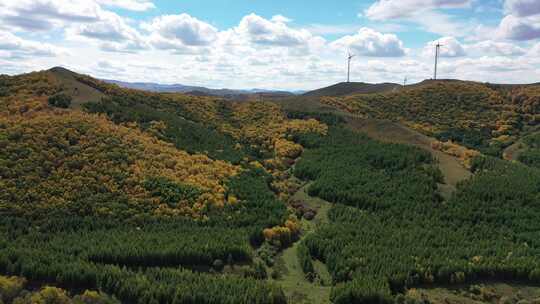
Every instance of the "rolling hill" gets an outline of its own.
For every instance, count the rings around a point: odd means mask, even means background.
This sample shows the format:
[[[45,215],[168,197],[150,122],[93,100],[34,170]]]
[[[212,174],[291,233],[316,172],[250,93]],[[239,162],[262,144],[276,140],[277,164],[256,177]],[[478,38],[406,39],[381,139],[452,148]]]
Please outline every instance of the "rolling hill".
[[[379,93],[357,94],[341,97],[324,97],[320,100],[327,105],[335,106],[350,113],[361,116],[396,121],[428,135],[436,137],[443,141],[451,140],[480,151],[493,155],[500,155],[503,148],[511,144],[520,137],[535,129],[539,118],[538,114],[540,103],[539,87],[535,85],[497,85],[455,80],[447,80],[435,81],[430,80],[406,87],[398,91],[390,91]]]

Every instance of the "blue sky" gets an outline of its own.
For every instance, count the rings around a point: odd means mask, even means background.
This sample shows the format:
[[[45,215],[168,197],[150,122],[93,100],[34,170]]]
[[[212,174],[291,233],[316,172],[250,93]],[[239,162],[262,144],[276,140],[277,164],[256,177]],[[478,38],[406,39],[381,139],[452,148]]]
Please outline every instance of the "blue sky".
[[[377,82],[388,81],[401,82],[404,77],[417,81],[430,78],[433,67],[433,44],[439,41],[443,44],[440,73],[442,77],[494,82],[519,83],[540,81],[540,0],[287,0],[181,0],[177,1],[155,0],[3,0],[0,4],[0,73],[13,74],[60,65],[98,77],[123,80],[200,85],[211,87],[289,89],[310,89],[344,80],[345,57],[348,51],[358,56],[353,60],[352,75],[354,81]]]

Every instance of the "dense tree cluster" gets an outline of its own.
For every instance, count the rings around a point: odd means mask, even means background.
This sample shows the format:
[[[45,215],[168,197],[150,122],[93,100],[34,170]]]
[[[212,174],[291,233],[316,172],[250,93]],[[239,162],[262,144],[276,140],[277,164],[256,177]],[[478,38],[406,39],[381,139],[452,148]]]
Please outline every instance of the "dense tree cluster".
[[[59,93],[52,96],[48,98],[48,102],[50,106],[61,108],[68,108],[71,104],[72,100],[71,96],[67,95],[63,93]]]
[[[216,130],[213,128],[185,118],[189,115],[181,104],[172,102],[163,104],[158,99],[146,98],[116,96],[96,103],[89,103],[85,104],[85,108],[92,113],[106,113],[115,123],[122,123],[135,122],[144,130],[149,131],[160,139],[173,143],[178,148],[193,153],[207,153],[211,158],[230,161],[237,164],[245,157],[247,157],[249,151],[241,147],[237,147],[236,142],[233,138]],[[160,129],[153,128],[157,122],[162,122],[164,127]]]
[[[318,196],[332,202],[336,202],[368,209],[386,208],[394,204],[402,205],[412,197],[420,198],[425,201],[436,201],[438,197],[436,191],[437,187],[436,183],[441,181],[441,174],[435,167],[430,165],[433,161],[429,153],[414,147],[392,144],[385,144],[371,140],[366,136],[339,128],[331,129],[328,137],[321,137],[318,143],[313,143],[312,149],[305,152],[302,159],[296,165],[294,173],[298,178],[316,180],[308,189],[310,195]]]
[[[535,167],[540,169],[540,133],[536,133],[526,137],[522,141],[525,146],[523,150],[519,153],[518,158],[519,161],[527,165]]]
[[[423,284],[455,284],[484,279],[517,280],[536,283],[539,279],[540,227],[536,219],[540,216],[540,208],[537,203],[540,198],[540,171],[497,159],[478,157],[471,163],[476,177],[459,185],[457,192],[446,203],[440,199],[434,184],[441,179],[430,166],[431,158],[416,149],[376,143],[360,136],[342,135],[343,143],[332,138],[341,138],[336,134],[304,154],[295,171],[299,176],[315,180],[310,193],[337,203],[329,212],[330,224],[323,226],[302,241],[312,257],[326,262],[335,284],[332,293],[333,303],[393,303],[395,294],[405,289]],[[302,265],[308,258],[301,257]]]
[[[0,303],[11,304],[49,304],[47,303],[56,304],[119,304],[120,302],[114,298],[107,295],[101,292],[89,290],[84,291],[83,293],[72,297],[64,290],[60,288],[49,286],[44,286],[39,290],[35,291],[27,290],[27,282],[25,278],[12,276],[10,277],[0,276]]]
[[[314,119],[318,121],[323,123],[328,126],[334,126],[339,125],[345,123],[345,119],[341,116],[337,115],[333,113],[320,112],[300,111],[289,110],[287,113],[287,118],[292,119]]]
[[[222,206],[227,202],[226,179],[237,174],[241,169],[225,162],[214,161],[203,155],[191,155],[132,128],[116,125],[102,117],[76,112],[57,114],[44,111],[38,116],[0,116],[0,184],[3,190],[0,196],[0,209],[13,214],[36,216],[42,212],[54,211],[81,215],[113,215],[132,216],[137,213],[176,214],[201,216],[208,205]],[[155,177],[168,180],[177,187],[196,187],[201,194],[188,200],[178,196],[176,202],[170,202],[171,198],[156,194],[156,190],[145,187],[147,179]]]
[[[297,251],[297,257],[300,264],[300,266],[307,280],[312,281],[315,277],[316,272],[315,271],[311,255],[308,248],[304,243],[300,243],[298,246]]]
[[[0,273],[23,276],[32,281],[49,282],[68,289],[99,289],[113,295],[123,302],[138,303],[284,303],[284,297],[280,290],[266,283],[254,280],[260,272],[256,263],[243,274],[218,276],[197,271],[219,268],[216,263],[252,263],[253,253],[252,245],[258,246],[264,239],[262,232],[264,227],[272,227],[284,222],[287,215],[286,207],[274,197],[268,186],[268,176],[262,171],[247,171],[231,179],[227,186],[231,193],[244,203],[226,207],[221,210],[209,210],[207,221],[195,222],[189,219],[137,217],[127,221],[121,218],[109,217],[57,217],[53,212],[43,218],[34,220],[20,217],[3,217],[0,221]]]
[[[539,113],[540,115],[540,85],[536,84],[537,85],[532,85],[514,88],[509,92],[509,96],[513,104],[518,105],[520,112],[525,114],[526,121],[527,121],[531,124],[536,125],[540,120]]]

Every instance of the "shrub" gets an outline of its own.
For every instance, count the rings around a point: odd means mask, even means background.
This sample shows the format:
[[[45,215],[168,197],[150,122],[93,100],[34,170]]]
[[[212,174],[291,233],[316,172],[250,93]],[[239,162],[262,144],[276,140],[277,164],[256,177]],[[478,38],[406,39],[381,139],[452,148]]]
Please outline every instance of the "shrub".
[[[61,93],[49,97],[48,102],[50,106],[61,108],[68,108],[71,104],[72,100],[71,96]]]

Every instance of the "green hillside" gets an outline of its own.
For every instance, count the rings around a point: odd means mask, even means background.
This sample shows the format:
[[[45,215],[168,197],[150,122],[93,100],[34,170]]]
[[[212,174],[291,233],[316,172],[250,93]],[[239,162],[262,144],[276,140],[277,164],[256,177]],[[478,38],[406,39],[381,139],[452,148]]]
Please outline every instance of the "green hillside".
[[[360,94],[337,98],[325,97],[322,102],[361,116],[397,121],[442,141],[452,140],[465,146],[492,155],[500,155],[503,148],[509,145],[535,127],[538,122],[538,101],[539,95],[537,86],[507,86],[458,81],[426,81],[419,84],[410,86],[398,91],[373,94]]]

